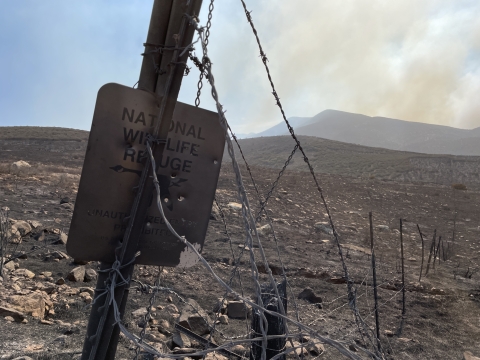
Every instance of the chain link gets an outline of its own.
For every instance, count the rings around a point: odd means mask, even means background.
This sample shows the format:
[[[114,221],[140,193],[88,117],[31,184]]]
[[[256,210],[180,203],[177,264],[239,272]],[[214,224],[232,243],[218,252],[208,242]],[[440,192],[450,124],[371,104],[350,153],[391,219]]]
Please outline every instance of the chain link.
[[[201,91],[203,87],[204,70],[205,64],[210,61],[204,54],[201,63],[196,56],[190,56],[190,58],[199,69],[200,71],[199,80],[197,84],[197,95],[195,101],[195,106],[199,108],[200,102]],[[205,29],[205,35],[204,42],[208,46],[210,33],[211,23],[213,15],[214,5],[214,0],[210,0],[208,17]]]

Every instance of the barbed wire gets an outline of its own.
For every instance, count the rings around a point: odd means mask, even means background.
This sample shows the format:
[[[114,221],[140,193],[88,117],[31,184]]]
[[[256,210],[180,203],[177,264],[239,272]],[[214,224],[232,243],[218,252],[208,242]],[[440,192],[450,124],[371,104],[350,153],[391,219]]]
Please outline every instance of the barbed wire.
[[[337,231],[334,224],[332,217],[321,187],[311,164],[303,148],[287,118],[274,84],[270,72],[270,70],[267,63],[268,59],[262,47],[259,36],[252,19],[251,12],[248,10],[244,0],[240,0],[244,10],[247,20],[250,25],[257,43],[260,52],[260,56],[265,68],[266,73],[269,81],[276,104],[279,108],[284,121],[291,135],[302,154],[304,160],[308,167],[316,186],[323,204],[325,208],[338,250],[347,283],[347,288],[349,295],[349,303],[355,318],[361,336],[366,335],[373,348],[377,349],[369,333],[371,331],[361,319],[356,302],[356,291],[352,280],[349,275],[348,269],[345,262]],[[364,333],[359,329],[364,328]]]

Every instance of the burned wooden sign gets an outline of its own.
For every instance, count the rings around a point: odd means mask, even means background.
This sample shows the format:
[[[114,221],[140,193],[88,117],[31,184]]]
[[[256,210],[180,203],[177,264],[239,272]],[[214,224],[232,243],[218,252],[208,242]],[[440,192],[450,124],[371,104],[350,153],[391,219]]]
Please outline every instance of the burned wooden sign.
[[[134,188],[138,183],[143,167],[143,160],[147,136],[153,129],[159,109],[158,100],[151,94],[116,84],[107,84],[99,90],[88,144],[67,245],[67,252],[76,259],[114,262],[114,249],[122,238],[128,223],[127,218],[134,199]],[[201,250],[207,229],[224,150],[225,134],[216,113],[177,102],[162,158],[156,159],[157,167],[156,172],[160,183],[163,208],[167,218],[177,232]],[[140,237],[139,246],[141,254],[135,263],[150,265],[189,267],[197,262],[196,256],[169,232],[157,207],[155,194],[144,194],[151,197],[151,202]]]

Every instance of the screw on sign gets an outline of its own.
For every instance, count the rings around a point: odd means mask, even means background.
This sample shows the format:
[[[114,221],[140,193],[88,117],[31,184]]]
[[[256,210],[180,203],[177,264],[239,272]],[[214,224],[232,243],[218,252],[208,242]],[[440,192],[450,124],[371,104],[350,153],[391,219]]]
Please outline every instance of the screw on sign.
[[[115,259],[114,252],[125,231],[130,210],[135,195],[132,190],[137,184],[143,168],[145,145],[156,119],[158,108],[157,98],[146,92],[115,84],[107,84],[99,90],[84,164],[67,245],[68,252],[75,258],[113,263]],[[181,103],[177,103],[163,153],[156,163],[164,209],[168,219],[178,233],[184,236],[200,250],[203,245],[216,189],[225,142],[225,134],[218,120],[218,114]],[[137,264],[186,267],[196,263],[196,256],[188,251],[185,246],[173,237],[165,225],[151,194],[145,194],[152,198],[140,237],[139,246],[140,255],[136,260]]]

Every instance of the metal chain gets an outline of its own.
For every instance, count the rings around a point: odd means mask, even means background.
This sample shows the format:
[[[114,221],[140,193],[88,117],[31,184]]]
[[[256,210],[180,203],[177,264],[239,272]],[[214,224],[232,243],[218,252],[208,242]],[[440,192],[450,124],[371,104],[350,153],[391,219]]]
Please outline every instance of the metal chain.
[[[195,101],[195,106],[199,108],[200,102],[201,91],[203,87],[204,70],[204,66],[208,58],[204,55],[201,62],[196,57],[192,56],[190,58],[199,69],[200,71],[199,80],[197,84],[197,95]],[[213,15],[214,5],[214,0],[210,0],[208,17],[205,29],[205,33],[204,44],[208,45],[210,33],[211,23]],[[197,61],[193,60],[196,59]]]
[[[285,123],[292,137],[296,143],[303,156],[303,158],[308,167],[314,181],[327,214],[333,233],[341,260],[345,278],[347,282],[347,287],[349,303],[353,313],[360,333],[363,338],[363,332],[365,334],[374,348],[376,348],[370,335],[369,334],[369,328],[362,319],[359,313],[356,302],[356,290],[353,281],[350,277],[344,258],[342,249],[339,241],[339,237],[333,222],[330,211],[324,196],[323,191],[320,185],[313,168],[292,127],[286,117],[284,110],[272,79],[268,65],[268,59],[263,49],[256,29],[253,23],[251,13],[247,8],[244,0],[240,0],[244,9],[245,14],[253,32],[259,49],[261,59],[264,65],[276,104],[279,108]],[[360,331],[363,327],[364,332]]]
[[[163,271],[163,267],[158,267],[158,274],[157,278],[154,283],[152,294],[149,300],[149,305],[147,309],[147,313],[145,314],[142,329],[140,333],[140,337],[138,341],[139,343],[143,343],[146,333],[146,328],[148,323],[152,316],[151,314],[158,292],[160,285],[160,281],[161,275]],[[135,355],[134,360],[137,360],[141,349],[138,345],[135,351]],[[148,293],[149,289],[143,289],[144,292]]]

